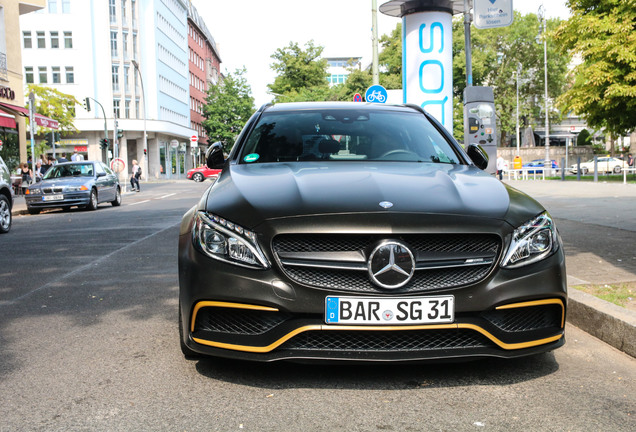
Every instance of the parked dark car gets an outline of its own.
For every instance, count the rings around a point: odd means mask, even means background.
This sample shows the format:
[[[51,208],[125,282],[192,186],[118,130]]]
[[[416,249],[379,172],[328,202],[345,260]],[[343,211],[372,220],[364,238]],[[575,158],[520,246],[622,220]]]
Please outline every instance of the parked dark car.
[[[397,361],[491,357],[511,358],[550,351],[563,345],[567,295],[564,251],[552,217],[538,202],[484,172],[489,160],[480,146],[470,145],[465,152],[437,121],[418,106],[351,103],[294,103],[263,106],[249,119],[226,160],[220,142],[208,148],[207,166],[224,169],[218,179],[183,217],[179,240],[179,323],[181,350],[187,356],[208,355],[250,360]]]
[[[222,170],[218,169],[211,169],[206,166],[199,166],[201,167],[194,168],[188,171],[185,178],[192,180],[196,182],[201,182],[208,178],[216,179]]]
[[[80,161],[74,162],[59,163],[48,170],[41,181],[31,185],[25,190],[25,197],[28,213],[35,214],[46,208],[62,208],[67,209],[74,206],[94,211],[100,203],[108,202],[115,206],[121,205],[121,188],[116,174],[106,165],[100,161]]]
[[[13,195],[13,191],[10,172],[1,156],[0,159],[0,234],[8,233],[11,227],[12,221]]]
[[[545,160],[537,159],[523,165],[523,168],[526,169],[529,174],[539,173],[543,173],[543,169],[545,165]],[[558,165],[555,160],[551,160],[551,169],[558,169]]]

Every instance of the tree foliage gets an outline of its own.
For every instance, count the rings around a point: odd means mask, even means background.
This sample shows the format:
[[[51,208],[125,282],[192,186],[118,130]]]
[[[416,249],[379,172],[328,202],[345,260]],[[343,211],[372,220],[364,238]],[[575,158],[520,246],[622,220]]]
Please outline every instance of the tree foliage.
[[[560,106],[565,110],[570,110],[584,117],[590,126],[596,128],[605,128],[614,138],[628,133],[636,128],[636,0],[569,0],[568,4],[573,15],[556,30],[555,37],[564,53],[579,55],[583,62],[574,68],[572,85],[558,100]]]
[[[34,84],[30,84],[27,89],[26,94],[26,99],[28,100],[29,93],[33,91],[35,98],[35,111],[38,113],[58,121],[60,134],[64,136],[79,132],[74,125],[75,113],[75,105],[80,103],[74,96],[63,93],[53,88]],[[38,126],[38,133],[46,133],[51,131],[51,129]]]
[[[204,109],[204,119],[203,126],[210,141],[222,141],[225,151],[229,151],[234,144],[236,137],[255,110],[253,97],[251,95],[251,88],[244,76],[246,69],[238,69],[232,74],[227,74],[223,80],[209,88]]]
[[[327,60],[320,58],[324,47],[314,45],[313,40],[305,44],[305,49],[301,48],[298,43],[292,42],[286,47],[277,49],[271,57],[276,61],[269,66],[277,73],[274,83],[267,86],[277,98],[291,98],[295,100],[299,97],[308,97],[304,100],[319,100],[328,92],[327,71]]]

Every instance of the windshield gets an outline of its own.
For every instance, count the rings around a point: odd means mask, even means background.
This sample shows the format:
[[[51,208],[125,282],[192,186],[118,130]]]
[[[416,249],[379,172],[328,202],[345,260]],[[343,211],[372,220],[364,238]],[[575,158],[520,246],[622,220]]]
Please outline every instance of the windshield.
[[[461,159],[444,137],[421,113],[398,111],[382,111],[332,109],[330,110],[307,110],[292,112],[267,112],[262,115],[243,147],[240,156],[240,163],[261,163],[291,161],[402,161],[457,164]]]
[[[58,178],[67,177],[75,177],[79,176],[84,177],[93,177],[94,172],[93,169],[93,165],[90,163],[78,163],[76,164],[70,164],[56,165],[49,169],[46,173],[43,178],[46,179]]]

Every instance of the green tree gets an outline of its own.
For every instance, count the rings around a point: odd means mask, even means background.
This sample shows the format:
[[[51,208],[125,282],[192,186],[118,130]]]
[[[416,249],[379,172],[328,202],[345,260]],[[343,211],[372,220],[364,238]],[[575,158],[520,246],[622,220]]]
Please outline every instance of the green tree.
[[[244,75],[247,71],[243,68],[236,70],[233,74],[228,73],[223,80],[209,88],[204,109],[204,119],[203,126],[210,141],[221,141],[226,152],[230,150],[234,144],[236,137],[255,110],[253,97],[251,95],[251,89]]]
[[[80,103],[74,96],[63,93],[53,88],[34,84],[30,84],[27,89],[25,99],[28,100],[29,93],[33,91],[35,98],[35,111],[38,113],[58,121],[59,125],[59,131],[63,137],[69,135],[79,132],[74,125],[75,115],[75,105]],[[50,133],[51,129],[37,126],[38,133]]]
[[[560,25],[555,34],[563,53],[581,55],[582,63],[574,68],[572,86],[557,100],[563,110],[570,110],[584,117],[589,125],[594,128],[604,128],[612,137],[612,153],[614,153],[614,138],[628,133],[636,128],[636,0],[569,0],[568,5],[573,13],[570,19]]]
[[[395,29],[388,35],[384,35],[379,38],[379,42],[381,50],[378,56],[378,60],[380,68],[380,84],[389,89],[401,89],[403,85],[402,82],[402,28],[401,23],[398,23]]]
[[[320,58],[324,47],[314,45],[313,40],[305,44],[305,50],[293,41],[286,47],[277,49],[271,57],[275,60],[270,66],[277,74],[273,83],[268,85],[270,92],[275,95],[276,101],[305,100],[324,100],[325,95],[329,94],[327,78],[327,61]]]
[[[535,14],[522,15],[515,12],[513,24],[507,27],[488,29],[472,29],[471,34],[473,85],[493,87],[500,135],[500,146],[508,141],[508,137],[515,134],[516,124],[516,74],[519,69],[519,107],[521,127],[536,126],[545,122],[544,102],[544,43],[536,43],[539,32],[539,22]],[[453,24],[453,72],[455,108],[455,137],[463,137],[463,104],[463,91],[466,85],[466,70],[463,19],[454,19]],[[548,33],[548,94],[551,99],[561,95],[566,82],[565,78],[570,57],[562,55],[551,41],[551,31],[562,22],[558,19],[552,19],[547,21]],[[559,111],[551,110],[549,114],[552,121],[559,119]]]

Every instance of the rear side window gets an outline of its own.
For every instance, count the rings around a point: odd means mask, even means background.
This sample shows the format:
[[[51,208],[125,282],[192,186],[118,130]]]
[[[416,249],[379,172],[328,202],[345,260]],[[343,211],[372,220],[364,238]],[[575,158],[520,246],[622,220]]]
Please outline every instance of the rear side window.
[[[264,163],[294,161],[402,161],[458,164],[461,160],[450,143],[445,138],[422,114],[413,112],[353,110],[347,109],[334,109],[332,110],[310,110],[264,113],[248,137],[241,151],[239,163]]]

